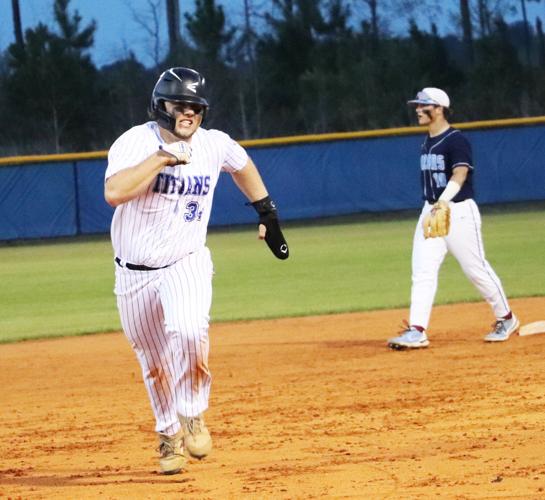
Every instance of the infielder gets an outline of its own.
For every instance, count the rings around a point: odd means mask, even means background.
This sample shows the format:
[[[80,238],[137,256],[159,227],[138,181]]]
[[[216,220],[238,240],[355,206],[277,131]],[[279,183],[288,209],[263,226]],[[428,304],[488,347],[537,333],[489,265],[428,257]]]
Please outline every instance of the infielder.
[[[448,121],[450,100],[443,90],[436,88],[424,88],[409,104],[415,106],[418,123],[428,128],[428,133],[422,145],[420,160],[421,182],[425,202],[414,234],[412,260],[412,285],[409,325],[399,336],[388,340],[388,345],[393,349],[422,348],[429,346],[427,330],[437,286],[439,269],[447,253],[451,252],[457,260],[465,273],[491,307],[496,318],[493,330],[483,338],[488,342],[506,341],[519,327],[519,321],[510,308],[500,280],[486,259],[481,234],[481,215],[475,202],[472,181],[474,168],[470,143],[460,131],[451,127]]]
[[[105,200],[116,208],[111,225],[111,236],[115,257],[115,290],[122,326],[142,368],[143,377],[156,421],[155,429],[159,436],[160,470],[166,474],[178,473],[184,465],[184,448],[192,457],[201,458],[211,452],[212,442],[202,415],[208,407],[211,378],[208,362],[209,346],[209,312],[211,304],[213,267],[209,250],[205,244],[214,191],[221,171],[228,171],[237,185],[259,214],[259,238],[264,239],[278,258],[287,259],[289,251],[279,225],[275,204],[270,198],[255,165],[241,146],[222,131],[200,128],[209,105],[205,93],[205,81],[202,75],[192,69],[175,66],[161,74],[152,92],[150,116],[154,120],[129,129],[116,140],[109,151],[105,182]]]

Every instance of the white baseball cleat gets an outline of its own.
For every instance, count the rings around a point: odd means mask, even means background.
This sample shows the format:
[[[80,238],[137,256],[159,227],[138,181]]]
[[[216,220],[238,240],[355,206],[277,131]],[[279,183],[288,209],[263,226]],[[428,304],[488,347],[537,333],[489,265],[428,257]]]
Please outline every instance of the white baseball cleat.
[[[209,432],[205,424],[202,414],[196,417],[190,417],[178,416],[182,425],[182,430],[184,434],[184,443],[186,451],[194,458],[202,459],[210,453],[212,449],[212,440]]]
[[[181,471],[186,461],[184,454],[183,442],[184,438],[182,430],[172,437],[162,433],[158,433],[159,443],[159,450],[160,456],[159,461],[161,472],[166,475],[175,474]]]
[[[511,335],[519,330],[520,323],[517,317],[513,314],[510,319],[502,320],[497,320],[494,325],[494,330],[486,335],[484,339],[487,342],[499,342],[508,340]]]
[[[398,336],[394,338],[388,339],[388,346],[391,348],[396,350],[424,348],[429,346],[429,341],[425,332],[422,332],[415,328],[409,327]]]

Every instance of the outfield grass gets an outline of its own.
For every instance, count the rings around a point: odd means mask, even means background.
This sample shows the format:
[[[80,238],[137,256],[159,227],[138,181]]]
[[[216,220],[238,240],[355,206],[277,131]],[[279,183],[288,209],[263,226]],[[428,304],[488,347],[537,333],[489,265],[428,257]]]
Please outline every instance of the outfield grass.
[[[211,231],[208,239],[215,265],[212,321],[320,314],[407,306],[409,301],[411,242],[416,215],[409,213],[364,216],[286,225],[285,234],[290,244],[290,260],[278,261],[256,237],[255,228]],[[31,338],[110,331],[120,329],[113,291],[113,265],[110,241],[105,237],[0,246],[0,342]],[[500,276],[510,297],[545,296],[545,203],[522,207],[516,205],[504,210],[483,209],[483,233],[488,259]],[[441,271],[437,303],[482,300],[452,258],[448,257]]]

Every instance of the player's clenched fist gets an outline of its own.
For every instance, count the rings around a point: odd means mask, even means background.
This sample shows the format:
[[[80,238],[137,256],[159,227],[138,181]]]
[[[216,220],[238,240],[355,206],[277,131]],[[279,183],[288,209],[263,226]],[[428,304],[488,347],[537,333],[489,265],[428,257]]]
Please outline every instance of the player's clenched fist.
[[[177,160],[173,165],[180,164],[189,164],[191,161],[191,146],[187,142],[183,141],[173,142],[175,143],[165,144],[160,144],[159,149],[167,153]]]

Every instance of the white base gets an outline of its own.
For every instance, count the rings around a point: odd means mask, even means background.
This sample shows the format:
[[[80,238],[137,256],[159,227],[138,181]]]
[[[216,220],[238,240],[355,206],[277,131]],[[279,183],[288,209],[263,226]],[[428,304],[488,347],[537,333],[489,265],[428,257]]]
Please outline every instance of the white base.
[[[543,321],[538,321],[527,324],[520,327],[519,334],[520,336],[524,336],[538,334],[545,333],[545,320],[541,320]]]

